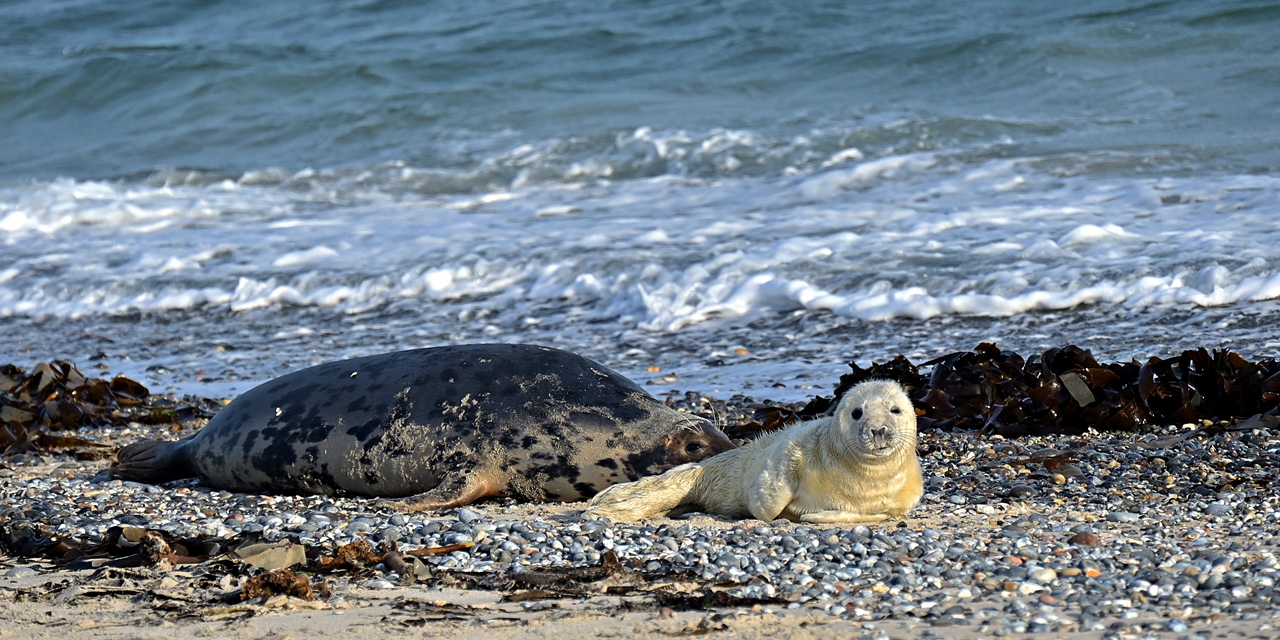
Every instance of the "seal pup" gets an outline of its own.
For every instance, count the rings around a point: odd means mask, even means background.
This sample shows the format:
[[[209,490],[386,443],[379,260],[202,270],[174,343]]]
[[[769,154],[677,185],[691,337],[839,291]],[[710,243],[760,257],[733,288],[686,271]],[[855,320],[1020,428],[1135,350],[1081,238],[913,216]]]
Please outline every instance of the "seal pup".
[[[917,433],[915,412],[907,393],[894,381],[874,380],[861,383],[844,395],[832,416],[799,423],[764,435],[746,445],[703,461],[678,466],[662,475],[610,487],[589,501],[588,516],[605,516],[622,521],[694,511],[771,521],[778,518],[814,523],[867,523],[902,517],[917,505],[923,494],[923,477],[916,453]]]
[[[734,448],[728,438],[707,420],[673,410],[618,373],[573,353],[534,345],[484,344],[419,349],[328,363],[291,373],[253,388],[235,399],[194,436],[175,442],[147,440],[122,448],[108,473],[113,478],[153,483],[194,476],[212,488],[241,492],[352,495],[399,499],[387,505],[404,511],[452,508],[489,496],[510,496],[529,501],[582,501],[608,486],[654,474]]]

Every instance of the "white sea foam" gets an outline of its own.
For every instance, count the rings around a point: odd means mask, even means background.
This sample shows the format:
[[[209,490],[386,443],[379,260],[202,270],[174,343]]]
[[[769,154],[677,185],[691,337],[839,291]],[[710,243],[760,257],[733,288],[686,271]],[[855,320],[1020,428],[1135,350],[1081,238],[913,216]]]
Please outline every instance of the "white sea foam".
[[[802,182],[799,187],[801,193],[810,198],[819,199],[831,199],[839,196],[839,192],[851,188],[864,186],[874,181],[902,178],[905,173],[924,170],[935,166],[936,160],[933,154],[913,154],[881,158],[860,163],[848,169],[833,170],[821,173]]]
[[[1280,298],[1280,180],[1262,175],[1137,179],[1063,176],[1052,162],[996,160],[971,165],[933,152],[866,159],[850,148],[813,159],[803,170],[759,177],[701,179],[671,175],[615,181],[556,181],[473,194],[420,194],[400,190],[400,179],[418,180],[422,171],[407,167],[367,172],[362,179],[334,172],[259,172],[234,181],[153,186],[62,180],[5,190],[0,199],[0,238],[9,250],[0,266],[0,315],[74,318],[214,307],[233,312],[314,307],[351,315],[384,309],[445,309],[494,324],[586,320],[631,329],[676,333],[707,322],[741,321],[784,312],[822,313],[868,321],[946,316],[1002,317],[1104,304],[1121,310],[1184,309]],[[700,138],[641,129],[617,142],[622,149],[638,145],[667,160],[738,150],[767,156],[769,146],[750,135],[725,130]],[[514,148],[502,161],[543,168],[549,147]]]
[[[322,245],[305,250],[289,252],[275,259],[271,265],[275,267],[288,267],[307,266],[324,262],[339,255],[337,251],[327,246]]]

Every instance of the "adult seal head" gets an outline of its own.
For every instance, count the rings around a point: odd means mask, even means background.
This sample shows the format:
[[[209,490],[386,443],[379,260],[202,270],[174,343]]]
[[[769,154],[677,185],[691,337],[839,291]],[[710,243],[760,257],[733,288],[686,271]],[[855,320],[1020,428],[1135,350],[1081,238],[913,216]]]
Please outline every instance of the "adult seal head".
[[[903,517],[920,502],[923,492],[923,477],[916,453],[916,416],[909,398],[897,382],[874,380],[861,383],[844,395],[832,416],[804,422],[765,435],[744,446],[700,462],[681,465],[661,475],[611,487],[592,498],[587,513],[624,521],[694,510],[737,517],[751,516],[768,522],[778,518],[817,523],[865,523]]]
[[[491,496],[510,496],[529,501],[582,501],[608,486],[648,476],[734,448],[726,436],[706,420],[672,410],[626,378],[600,364],[568,352],[534,345],[485,344],[419,349],[329,363],[294,372],[249,390],[223,409],[196,435],[176,442],[142,441],[122,448],[109,472],[112,478],[153,483],[194,476],[212,488],[242,492],[353,495],[401,499],[394,506],[408,510],[446,509]]]

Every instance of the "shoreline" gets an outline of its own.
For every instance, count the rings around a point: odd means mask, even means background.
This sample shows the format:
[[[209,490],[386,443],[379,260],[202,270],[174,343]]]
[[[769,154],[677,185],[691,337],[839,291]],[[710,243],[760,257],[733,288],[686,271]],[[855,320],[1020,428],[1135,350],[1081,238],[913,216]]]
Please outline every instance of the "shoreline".
[[[394,541],[404,553],[462,543],[472,547],[418,558],[427,571],[413,581],[379,563],[324,573],[295,566],[294,570],[330,588],[330,598],[308,601],[284,595],[235,601],[247,578],[264,571],[225,553],[191,564],[112,567],[107,556],[94,568],[76,571],[6,553],[0,560],[0,606],[21,623],[0,638],[109,637],[198,632],[245,637],[346,633],[364,625],[406,624],[405,633],[521,637],[550,633],[594,638],[596,633],[648,637],[728,632],[743,636],[911,636],[931,632],[945,638],[1072,632],[1072,637],[1114,637],[1153,632],[1173,638],[1205,630],[1265,635],[1280,623],[1280,590],[1275,589],[1280,551],[1280,501],[1270,489],[1280,483],[1280,440],[1272,429],[1211,434],[1186,425],[1133,433],[1016,438],[922,431],[920,452],[926,478],[926,497],[908,520],[852,528],[727,520],[701,515],[624,524],[581,519],[582,503],[532,505],[494,500],[436,514],[394,514],[371,510],[369,500],[315,496],[256,496],[213,491],[186,480],[154,487],[94,477],[107,463],[50,455],[7,460],[0,469],[0,527],[100,539],[117,526],[226,541],[294,539],[319,558],[353,541]],[[433,590],[472,575],[488,576],[494,585],[513,584],[512,577],[573,567],[599,567],[609,551],[622,561],[622,572],[585,583],[444,592]],[[138,425],[111,433],[112,444],[126,443],[157,428]],[[499,600],[477,610],[449,599],[482,596]]]

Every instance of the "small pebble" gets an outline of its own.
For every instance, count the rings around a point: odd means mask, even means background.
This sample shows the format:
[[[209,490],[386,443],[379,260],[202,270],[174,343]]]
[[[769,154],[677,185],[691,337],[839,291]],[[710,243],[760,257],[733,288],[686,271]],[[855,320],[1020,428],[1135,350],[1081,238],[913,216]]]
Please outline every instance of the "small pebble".
[[[1034,496],[1038,493],[1034,488],[1027,484],[1023,483],[1013,485],[1010,489],[1009,496],[1016,498],[1029,498]]]
[[[1068,542],[1078,546],[1097,546],[1101,544],[1100,540],[1096,535],[1089,533],[1079,533],[1069,538]]]
[[[1216,503],[1210,503],[1205,510],[1207,514],[1214,516],[1228,516],[1233,514],[1235,510],[1231,505]]]
[[[1053,569],[1045,568],[1041,568],[1032,572],[1031,577],[1038,582],[1045,584],[1050,583],[1057,579],[1057,574]]]

